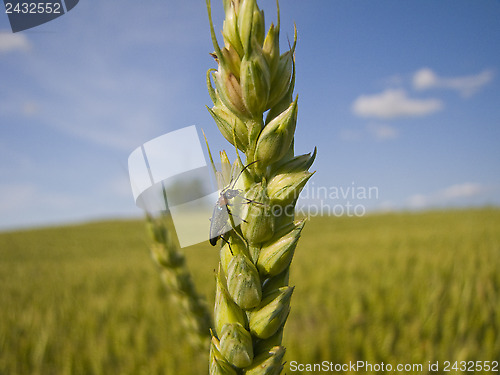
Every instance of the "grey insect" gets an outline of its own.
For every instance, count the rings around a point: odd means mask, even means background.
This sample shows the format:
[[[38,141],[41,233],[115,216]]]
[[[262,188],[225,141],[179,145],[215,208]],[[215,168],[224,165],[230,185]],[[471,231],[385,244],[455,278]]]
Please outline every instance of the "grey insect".
[[[210,226],[210,230],[209,241],[212,246],[215,246],[220,238],[224,241],[229,242],[222,236],[231,229],[229,219],[229,215],[232,215],[229,206],[231,206],[230,201],[242,193],[241,189],[234,189],[236,182],[245,170],[251,165],[258,161],[253,161],[245,166],[238,175],[234,182],[229,184],[226,188],[222,190],[214,208]],[[242,197],[246,202],[244,203],[252,203],[261,204],[261,203]],[[246,222],[243,218],[242,221]]]

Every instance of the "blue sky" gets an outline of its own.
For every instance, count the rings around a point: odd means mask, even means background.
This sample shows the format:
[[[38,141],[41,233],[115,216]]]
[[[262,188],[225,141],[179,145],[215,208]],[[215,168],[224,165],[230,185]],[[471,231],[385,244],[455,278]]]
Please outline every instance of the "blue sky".
[[[318,146],[318,156],[309,194],[326,187],[329,205],[361,205],[368,211],[492,205],[500,205],[500,0],[427,0],[391,1],[281,0],[282,34],[282,49],[293,36],[293,21],[298,29],[296,92],[299,96],[299,114],[296,137],[296,153],[308,153]],[[218,132],[205,106],[211,103],[205,85],[205,71],[214,66],[207,16],[204,1],[106,1],[82,0],[72,11],[56,20],[21,33],[11,33],[6,14],[0,16],[0,228],[43,225],[104,218],[138,216],[142,213],[134,204],[127,174],[127,156],[144,142],[168,132],[194,124],[206,131],[212,150],[231,149]],[[349,189],[377,188],[377,196],[337,199],[331,193]],[[259,1],[265,11],[267,25],[276,19],[275,1]],[[217,31],[222,28],[222,5],[214,0],[213,11]]]

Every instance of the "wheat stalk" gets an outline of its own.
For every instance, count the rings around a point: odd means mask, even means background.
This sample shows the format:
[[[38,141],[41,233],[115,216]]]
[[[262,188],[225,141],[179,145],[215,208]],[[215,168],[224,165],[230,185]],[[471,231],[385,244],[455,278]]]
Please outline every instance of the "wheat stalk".
[[[172,301],[172,305],[178,306],[181,324],[183,327],[187,340],[192,347],[197,350],[207,350],[209,342],[209,329],[211,325],[211,318],[204,299],[198,294],[192,280],[191,275],[187,267],[184,255],[179,250],[179,246],[175,238],[173,227],[171,219],[165,215],[154,217],[148,214],[146,218],[147,228],[151,242],[150,247],[152,256],[160,270],[162,279],[169,292],[169,297]]]
[[[227,210],[229,232],[222,235],[219,270],[216,275],[216,297],[214,315],[215,330],[212,334],[210,357],[210,374],[281,374],[285,349],[282,345],[283,327],[288,316],[293,288],[288,285],[290,264],[305,221],[295,221],[294,209],[299,193],[312,175],[308,170],[314,160],[316,153],[298,156],[294,155],[294,135],[297,118],[298,99],[293,97],[295,74],[294,54],[296,42],[296,30],[292,47],[280,55],[279,42],[280,23],[278,3],[278,25],[271,24],[266,35],[263,12],[254,0],[223,0],[225,15],[223,29],[224,47],[219,47],[212,22],[210,0],[206,0],[217,68],[207,71],[207,83],[213,106],[209,110],[223,136],[238,150],[245,154],[246,165],[239,158],[231,165],[225,153],[221,153],[222,169],[218,178],[227,186],[221,193],[239,191],[238,197],[228,194],[219,199],[219,208]]]

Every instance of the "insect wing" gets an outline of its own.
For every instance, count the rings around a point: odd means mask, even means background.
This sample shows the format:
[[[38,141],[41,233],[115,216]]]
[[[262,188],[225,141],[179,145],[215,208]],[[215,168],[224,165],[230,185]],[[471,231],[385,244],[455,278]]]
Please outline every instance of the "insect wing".
[[[210,226],[210,237],[209,241],[212,246],[215,246],[220,236],[229,231],[228,224],[229,215],[227,206],[224,204],[220,204],[220,199],[214,208]]]

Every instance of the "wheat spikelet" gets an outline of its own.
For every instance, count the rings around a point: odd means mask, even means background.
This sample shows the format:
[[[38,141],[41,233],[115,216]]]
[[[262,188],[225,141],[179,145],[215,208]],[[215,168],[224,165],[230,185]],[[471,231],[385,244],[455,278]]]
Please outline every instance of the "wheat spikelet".
[[[298,98],[293,98],[295,75],[294,55],[296,39],[290,49],[280,54],[279,43],[280,22],[278,4],[278,21],[265,32],[264,17],[255,0],[223,0],[225,15],[223,29],[224,47],[219,47],[212,23],[210,1],[207,1],[211,32],[218,67],[207,72],[208,89],[213,105],[209,110],[223,136],[238,150],[245,154],[246,165],[238,158],[231,167],[225,153],[221,153],[222,169],[220,181],[225,181],[225,190],[218,204],[226,204],[229,232],[224,234],[221,243],[220,266],[216,276],[217,289],[210,359],[210,374],[281,374],[285,349],[282,345],[283,327],[288,317],[293,289],[288,283],[289,269],[296,246],[305,222],[295,220],[294,209],[299,193],[313,173],[308,171],[317,153],[294,156],[294,134],[297,120]],[[211,238],[211,244],[217,243],[217,238]]]

